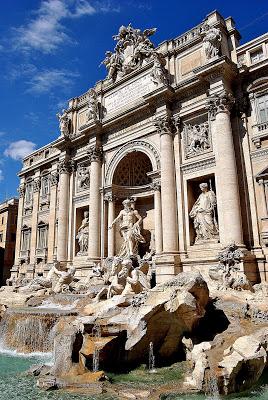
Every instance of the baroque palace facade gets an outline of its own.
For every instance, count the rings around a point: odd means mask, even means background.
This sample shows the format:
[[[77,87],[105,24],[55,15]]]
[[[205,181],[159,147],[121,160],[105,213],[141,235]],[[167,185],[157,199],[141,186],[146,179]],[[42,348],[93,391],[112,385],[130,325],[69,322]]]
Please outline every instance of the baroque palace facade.
[[[160,282],[183,270],[201,269],[205,272],[209,266],[216,265],[219,251],[233,242],[244,252],[240,265],[252,282],[268,281],[268,33],[243,45],[239,45],[240,36],[231,18],[224,19],[218,12],[212,12],[197,26],[177,38],[163,42],[156,48],[150,40],[156,29],[139,30],[131,26],[122,27],[114,38],[117,43],[113,52],[107,51],[103,64],[107,67],[107,77],[85,93],[70,100],[68,108],[59,114],[60,134],[56,140],[26,157],[19,175],[20,179],[17,234],[15,263],[11,271],[12,277],[23,276],[27,278],[46,275],[56,259],[64,267],[74,264],[77,276],[85,276],[95,263],[119,254],[123,239],[116,224],[111,224],[122,209],[122,201],[127,198],[142,218],[138,234],[141,239],[137,250],[139,257],[151,255],[156,274],[156,282]]]

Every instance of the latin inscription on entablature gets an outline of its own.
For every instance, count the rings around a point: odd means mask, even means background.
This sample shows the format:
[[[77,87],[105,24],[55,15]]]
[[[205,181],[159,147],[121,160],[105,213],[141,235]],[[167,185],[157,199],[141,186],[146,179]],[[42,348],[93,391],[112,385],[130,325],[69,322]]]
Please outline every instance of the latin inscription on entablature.
[[[104,97],[104,105],[107,114],[115,112],[119,109],[122,108],[154,90],[156,87],[152,80],[150,74],[139,77],[133,81],[120,87],[116,89],[111,93],[106,94]]]

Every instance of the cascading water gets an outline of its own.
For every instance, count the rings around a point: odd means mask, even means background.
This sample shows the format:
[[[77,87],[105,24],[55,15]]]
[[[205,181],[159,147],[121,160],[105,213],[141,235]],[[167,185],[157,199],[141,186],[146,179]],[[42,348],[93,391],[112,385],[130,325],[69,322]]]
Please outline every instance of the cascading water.
[[[205,393],[207,397],[205,398],[208,400],[220,400],[220,398],[218,384],[216,375],[214,374],[212,369],[211,367],[206,371],[205,388]]]
[[[92,331],[92,335],[94,339],[94,343],[93,362],[93,372],[95,372],[99,371],[99,353],[98,340],[101,336],[101,329],[99,325],[94,325]]]
[[[150,342],[149,347],[149,373],[155,373],[157,372],[155,368],[155,359],[153,346],[153,342]]]
[[[2,352],[11,351],[15,351],[18,353],[30,354],[28,353],[51,353],[53,349],[54,337],[54,328],[59,318],[65,314],[52,310],[41,310],[37,309],[8,309],[5,313],[0,323],[0,349]]]

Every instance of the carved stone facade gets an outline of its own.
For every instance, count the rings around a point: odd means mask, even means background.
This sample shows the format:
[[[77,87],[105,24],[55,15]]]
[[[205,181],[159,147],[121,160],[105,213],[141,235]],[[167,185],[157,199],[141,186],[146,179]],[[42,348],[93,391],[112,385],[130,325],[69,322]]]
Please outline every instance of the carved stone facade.
[[[122,229],[117,229],[112,223],[122,208],[122,201],[129,198],[128,211],[132,216],[132,209],[138,210],[140,217],[136,237],[132,230],[130,235],[124,231],[126,241],[133,239],[137,259],[150,255],[157,282],[162,282],[182,270],[199,270],[207,274],[210,267],[217,265],[219,252],[231,243],[244,250],[239,265],[251,282],[268,280],[268,69],[268,34],[240,46],[238,33],[231,18],[224,19],[218,12],[211,12],[205,20],[188,32],[155,46],[151,40],[156,29],[141,30],[130,26],[122,26],[114,37],[116,44],[113,52],[107,52],[103,63],[107,68],[107,73],[103,68],[103,79],[83,94],[70,100],[67,108],[59,115],[59,136],[51,143],[25,158],[20,176],[16,256],[12,275],[22,274],[29,278],[35,275],[46,274],[55,259],[63,266],[74,265],[78,275],[85,276],[95,263],[103,264],[105,259],[119,254],[123,244]],[[256,46],[264,50],[261,62],[254,61],[253,53]]]

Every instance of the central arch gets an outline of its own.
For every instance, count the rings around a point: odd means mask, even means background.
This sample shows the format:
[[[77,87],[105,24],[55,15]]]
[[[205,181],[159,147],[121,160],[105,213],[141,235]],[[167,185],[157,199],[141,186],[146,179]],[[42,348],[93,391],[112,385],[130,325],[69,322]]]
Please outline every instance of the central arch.
[[[105,186],[111,186],[113,183],[115,171],[121,160],[123,160],[128,154],[133,153],[134,155],[138,153],[143,153],[147,156],[151,163],[151,171],[156,171],[160,170],[160,156],[158,151],[154,145],[150,141],[137,140],[129,142],[120,148],[114,155],[108,164],[105,177]]]
[[[152,171],[152,165],[150,160],[148,156],[144,153],[140,151],[134,151],[127,154],[118,164],[114,172],[113,179],[112,183],[119,186],[137,187],[146,185],[150,184],[151,180],[147,174],[147,173]]]

